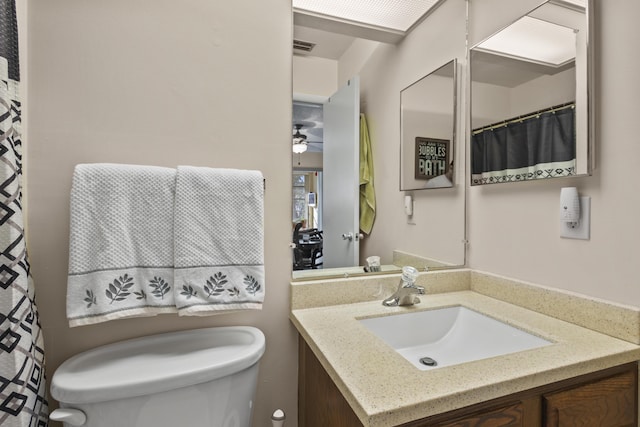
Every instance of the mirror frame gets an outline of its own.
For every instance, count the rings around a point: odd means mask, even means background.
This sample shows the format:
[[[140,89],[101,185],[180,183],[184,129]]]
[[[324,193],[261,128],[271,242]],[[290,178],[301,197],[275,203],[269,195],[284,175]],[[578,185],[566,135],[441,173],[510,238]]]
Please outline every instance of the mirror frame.
[[[584,136],[586,140],[583,146],[586,152],[584,172],[569,176],[553,177],[538,179],[514,181],[503,181],[491,183],[474,183],[471,169],[472,157],[472,95],[473,74],[471,57],[473,49],[525,16],[546,4],[553,4],[582,11],[582,7],[566,0],[545,0],[522,15],[517,17],[507,25],[503,26],[478,42],[468,46],[467,53],[467,64],[468,76],[467,80],[468,90],[467,121],[468,125],[466,149],[468,150],[469,156],[467,163],[469,175],[468,182],[470,186],[476,186],[500,183],[536,181],[542,181],[552,178],[571,178],[591,176],[596,166],[595,159],[595,116],[594,83],[595,79],[594,72],[594,37],[593,0],[585,0],[585,12],[586,25],[585,52],[586,58],[584,70],[586,74],[584,78],[584,101],[579,104],[576,98],[576,128],[578,124],[578,119],[583,116],[584,124]],[[581,142],[576,139],[576,152]],[[468,16],[467,26],[471,25],[471,17]],[[580,77],[576,73],[576,86]],[[467,28],[467,38],[471,32]]]
[[[455,157],[458,149],[457,144],[457,131],[458,119],[457,115],[458,107],[458,63],[457,58],[453,58],[442,65],[436,68],[400,91],[400,156],[399,179],[399,187],[400,191],[407,191],[430,190],[452,188],[455,186],[455,168],[461,166],[454,164],[450,171],[450,163]],[[414,161],[408,162],[404,162],[405,148],[404,134],[405,132],[405,124],[402,97],[403,93],[409,89],[419,84],[429,77],[436,75],[436,72],[450,66],[453,68],[452,77],[452,101],[450,142],[446,168],[447,172],[451,172],[450,185],[445,186],[423,187],[419,187],[413,188],[409,186],[403,186],[403,178],[405,169],[410,167],[415,169],[416,165]],[[437,177],[446,174],[440,174],[426,181],[425,184]],[[436,140],[436,138],[427,137],[426,139],[432,140]]]

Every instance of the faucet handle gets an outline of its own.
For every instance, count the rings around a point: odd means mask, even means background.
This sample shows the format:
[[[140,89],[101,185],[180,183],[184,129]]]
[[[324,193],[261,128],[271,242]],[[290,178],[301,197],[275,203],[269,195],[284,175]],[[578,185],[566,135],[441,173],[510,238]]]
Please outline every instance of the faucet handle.
[[[402,269],[402,281],[406,283],[411,284],[415,283],[416,280],[419,274],[418,270],[416,268],[409,266],[404,266]]]

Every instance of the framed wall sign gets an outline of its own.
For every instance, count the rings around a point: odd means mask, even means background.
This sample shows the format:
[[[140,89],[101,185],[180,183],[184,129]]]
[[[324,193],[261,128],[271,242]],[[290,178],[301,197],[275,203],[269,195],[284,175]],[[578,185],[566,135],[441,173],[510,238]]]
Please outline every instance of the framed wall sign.
[[[420,180],[428,180],[438,176],[443,175],[449,172],[450,164],[450,141],[448,140],[424,137],[415,137],[415,179]]]

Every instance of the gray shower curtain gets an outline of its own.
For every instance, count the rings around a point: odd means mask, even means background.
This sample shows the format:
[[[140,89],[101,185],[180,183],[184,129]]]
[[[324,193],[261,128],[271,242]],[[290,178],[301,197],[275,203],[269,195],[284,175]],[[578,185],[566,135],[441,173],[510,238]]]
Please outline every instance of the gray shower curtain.
[[[472,184],[480,184],[541,179],[575,175],[576,149],[575,118],[574,103],[564,105],[553,107],[546,111],[534,112],[526,118],[516,118],[500,124],[473,131],[471,140],[472,168]]]
[[[21,120],[21,103],[19,97],[19,80],[18,41],[15,0],[0,0],[0,256],[1,260],[0,271],[0,425],[4,427],[35,427],[48,425],[48,406],[45,396],[44,347],[26,250],[23,226],[21,185],[22,173]]]

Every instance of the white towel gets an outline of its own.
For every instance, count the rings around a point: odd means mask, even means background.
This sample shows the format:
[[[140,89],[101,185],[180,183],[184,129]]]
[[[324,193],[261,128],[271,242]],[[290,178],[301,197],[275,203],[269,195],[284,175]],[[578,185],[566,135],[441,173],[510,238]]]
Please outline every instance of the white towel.
[[[176,170],[162,167],[109,164],[82,164],[75,167],[71,195],[69,271],[67,293],[67,315],[70,326],[86,325],[123,317],[146,316],[176,311],[173,293],[173,212]]]
[[[175,289],[175,301],[180,315],[212,314],[221,310],[261,309],[265,291],[264,276],[264,244],[263,205],[264,183],[261,172],[256,171],[179,166],[177,174],[174,227],[175,239]]]

